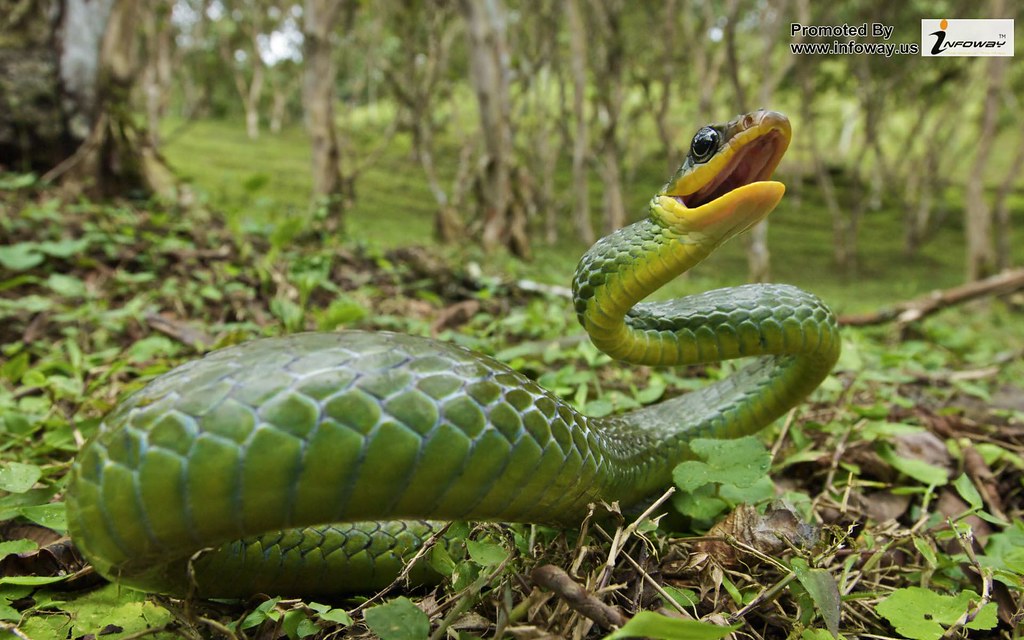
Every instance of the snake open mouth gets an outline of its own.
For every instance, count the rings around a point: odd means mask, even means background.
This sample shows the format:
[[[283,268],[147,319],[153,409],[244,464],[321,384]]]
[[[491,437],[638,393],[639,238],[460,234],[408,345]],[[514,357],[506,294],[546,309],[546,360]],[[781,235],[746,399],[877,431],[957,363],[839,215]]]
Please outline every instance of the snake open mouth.
[[[674,196],[676,200],[688,208],[693,209],[713,201],[742,186],[769,179],[778,163],[780,157],[788,145],[788,141],[779,130],[773,129],[736,150],[724,169],[719,172],[705,185],[693,193],[681,196]]]

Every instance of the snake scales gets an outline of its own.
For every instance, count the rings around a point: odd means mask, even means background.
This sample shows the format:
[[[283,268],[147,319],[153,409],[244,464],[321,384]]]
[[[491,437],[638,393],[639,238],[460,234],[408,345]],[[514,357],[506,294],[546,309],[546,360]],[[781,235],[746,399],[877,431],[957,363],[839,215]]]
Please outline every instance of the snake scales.
[[[785,187],[769,179],[790,142],[790,124],[780,113],[761,111],[700,129],[678,174],[651,200],[649,216],[598,241],[581,260],[573,283],[575,310],[594,343],[611,356],[628,362],[665,366],[756,356],[743,370],[697,391],[631,412],[598,419],[586,417],[526,377],[492,359],[443,343],[406,335],[358,332],[307,334],[259,340],[215,352],[157,378],[111,412],[73,465],[66,499],[70,530],[83,555],[105,576],[142,590],[218,597],[247,596],[255,592],[314,595],[363,591],[387,584],[437,526],[414,518],[509,521],[575,525],[595,500],[635,503],[667,485],[674,465],[687,454],[687,442],[696,437],[732,437],[755,432],[785,412],[819,384],[837,360],[840,342],[832,313],[817,297],[788,285],[747,285],[652,304],[640,301],[769,213],[781,199]]]

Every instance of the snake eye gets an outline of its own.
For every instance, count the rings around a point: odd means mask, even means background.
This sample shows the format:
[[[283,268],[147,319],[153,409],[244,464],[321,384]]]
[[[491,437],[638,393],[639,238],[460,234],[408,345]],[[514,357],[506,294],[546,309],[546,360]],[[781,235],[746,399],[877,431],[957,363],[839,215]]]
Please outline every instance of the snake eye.
[[[718,148],[719,140],[719,135],[718,131],[711,127],[702,127],[695,135],[691,143],[690,152],[696,162],[705,162],[711,157]]]

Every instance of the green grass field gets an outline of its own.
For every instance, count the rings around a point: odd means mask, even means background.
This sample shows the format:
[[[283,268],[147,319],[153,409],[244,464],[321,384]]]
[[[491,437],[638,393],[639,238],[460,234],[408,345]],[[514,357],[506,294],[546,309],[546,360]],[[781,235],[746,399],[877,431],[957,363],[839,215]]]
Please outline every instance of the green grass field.
[[[915,257],[902,255],[903,211],[890,201],[875,211],[866,211],[859,232],[859,269],[855,275],[843,275],[832,260],[832,223],[814,180],[795,176],[793,167],[801,166],[798,144],[780,168],[780,178],[789,185],[787,197],[771,217],[772,280],[803,286],[827,298],[839,311],[863,311],[962,282],[964,245],[961,229],[961,189],[949,189],[945,224]],[[284,243],[309,220],[309,147],[302,126],[293,126],[277,135],[265,133],[257,140],[249,140],[240,121],[166,122],[165,153],[175,170],[192,184],[214,209],[222,211],[233,228],[265,233]],[[375,164],[367,168],[356,184],[357,200],[345,223],[349,239],[382,248],[430,242],[435,207],[421,170],[411,154],[408,135],[396,135]],[[566,210],[561,239],[554,247],[535,239],[535,260],[526,264],[503,254],[487,255],[471,244],[445,249],[457,261],[477,260],[486,272],[525,277],[548,283],[568,285],[577,260],[587,247],[573,238]],[[735,240],[693,273],[658,294],[664,297],[743,282],[747,274],[742,240]],[[651,193],[665,182],[659,160],[652,155],[624,186],[628,208],[638,219]],[[353,155],[368,154],[378,145],[389,114],[379,111],[375,114],[359,113],[348,129],[359,132],[348,141]],[[444,180],[450,181],[459,155],[451,140],[442,140],[436,162]],[[601,185],[595,174],[590,188],[594,220],[600,219]],[[570,182],[570,166],[564,161],[557,166],[556,184],[562,187]],[[1018,195],[1014,214],[1018,227],[1024,226],[1024,199]],[[839,181],[840,200],[850,203],[854,198]]]

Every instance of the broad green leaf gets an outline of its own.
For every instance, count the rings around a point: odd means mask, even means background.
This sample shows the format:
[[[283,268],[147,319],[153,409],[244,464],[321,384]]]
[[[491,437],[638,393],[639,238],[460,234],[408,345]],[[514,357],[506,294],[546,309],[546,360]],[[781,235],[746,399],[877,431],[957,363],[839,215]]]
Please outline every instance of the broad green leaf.
[[[353,624],[353,621],[349,614],[343,609],[332,609],[318,614],[320,619],[325,621],[337,623],[347,626]]]
[[[496,543],[467,540],[466,544],[469,555],[474,562],[483,566],[497,566],[507,558],[509,553],[505,548]]]
[[[622,638],[651,638],[655,640],[717,640],[725,637],[734,631],[740,628],[740,625],[730,626],[719,626],[711,623],[692,620],[672,618],[650,611],[641,611],[619,629],[606,636],[604,640],[614,640]]]
[[[79,297],[84,297],[87,292],[85,284],[82,280],[76,277],[57,273],[52,273],[46,281],[46,286],[50,288],[53,292],[61,296],[74,298]]]
[[[0,468],[0,490],[6,491],[12,493],[23,493],[29,490],[38,481],[42,474],[41,469],[35,465],[16,462],[10,462]]]
[[[12,357],[0,367],[0,374],[10,382],[14,383],[20,379],[28,369],[29,365],[29,355],[27,351],[22,351],[16,355]]]
[[[881,459],[902,473],[927,486],[943,486],[948,483],[948,475],[945,469],[920,460],[897,455],[891,446],[884,444],[877,445],[877,451]]]
[[[791,563],[792,569],[798,580],[808,593],[813,601],[827,628],[833,637],[838,637],[838,632],[841,608],[841,600],[838,587],[833,576],[823,569],[817,568],[810,568],[806,561],[800,558],[794,558]]]
[[[367,627],[383,640],[422,640],[428,637],[430,626],[428,616],[408,599],[404,597],[399,597],[385,604],[370,608],[365,611],[364,617]]]
[[[304,609],[292,609],[284,613],[281,623],[281,628],[290,639],[302,638],[307,637],[316,633],[320,630],[317,626],[308,616],[308,612]]]
[[[144,592],[121,588],[113,584],[62,600],[54,600],[50,605],[68,613],[43,617],[31,617],[22,629],[30,638],[79,638],[99,631],[112,624],[121,628],[124,635],[136,634],[148,629],[165,625],[172,620],[172,615],[165,609],[147,601]],[[46,623],[50,619],[59,625],[59,635],[53,635],[54,629]],[[99,635],[103,638],[112,636]]]
[[[246,616],[239,624],[239,628],[244,630],[258,626],[268,619],[275,620],[280,619],[280,612],[276,611],[275,607],[281,598],[272,598],[262,603]]]
[[[24,553],[38,549],[37,543],[31,540],[23,539],[19,539],[0,542],[0,561],[7,555]]]
[[[21,618],[21,613],[9,605],[5,603],[0,602],[0,620],[11,621],[19,621]]]
[[[23,242],[17,244],[6,246],[0,246],[0,266],[13,271],[20,271],[30,269],[42,263],[45,258],[43,254],[39,252],[36,243],[28,242]]]
[[[27,188],[33,186],[37,180],[35,174],[29,173],[13,173],[0,176],[0,190],[15,190]]]
[[[740,487],[730,484],[723,484],[720,488],[718,495],[731,505],[746,504],[756,504],[760,502],[772,499],[775,495],[775,484],[769,476],[765,475],[760,478],[749,486]]]
[[[451,576],[456,567],[456,563],[452,558],[447,549],[442,545],[434,545],[429,552],[427,560],[431,567],[441,575],[447,577]]]
[[[682,589],[674,587],[670,585],[664,585],[663,589],[678,605],[685,607],[695,606],[700,600],[696,592],[691,589]]]
[[[703,521],[711,520],[729,508],[728,504],[723,500],[713,495],[713,486],[706,485],[691,493],[680,492],[672,496],[672,502],[675,508],[682,514]]]
[[[89,240],[84,238],[79,239],[65,239],[58,241],[47,241],[38,243],[38,249],[44,253],[55,257],[66,258],[84,251],[89,246]]]
[[[64,534],[67,530],[66,512],[64,503],[63,502],[20,507],[18,511],[23,516],[39,525],[52,529]]]
[[[972,591],[964,591],[955,596],[945,595],[923,588],[915,586],[896,590],[887,598],[876,605],[876,611],[893,625],[898,633],[913,640],[939,640],[948,626],[956,622],[980,597]],[[979,630],[992,629],[997,625],[996,604],[991,602],[984,606],[973,621],[965,627]]]
[[[343,609],[333,608],[329,605],[313,602],[306,604],[312,610],[316,611],[319,618],[325,621],[339,623],[345,625],[350,625],[354,622],[347,612]]]
[[[673,480],[682,491],[691,492],[698,487],[711,483],[726,483],[741,487],[749,487],[767,474],[771,463],[771,456],[756,437],[745,437],[734,440],[696,439],[691,442],[691,450],[704,461],[686,461],[676,466],[673,472]]]

